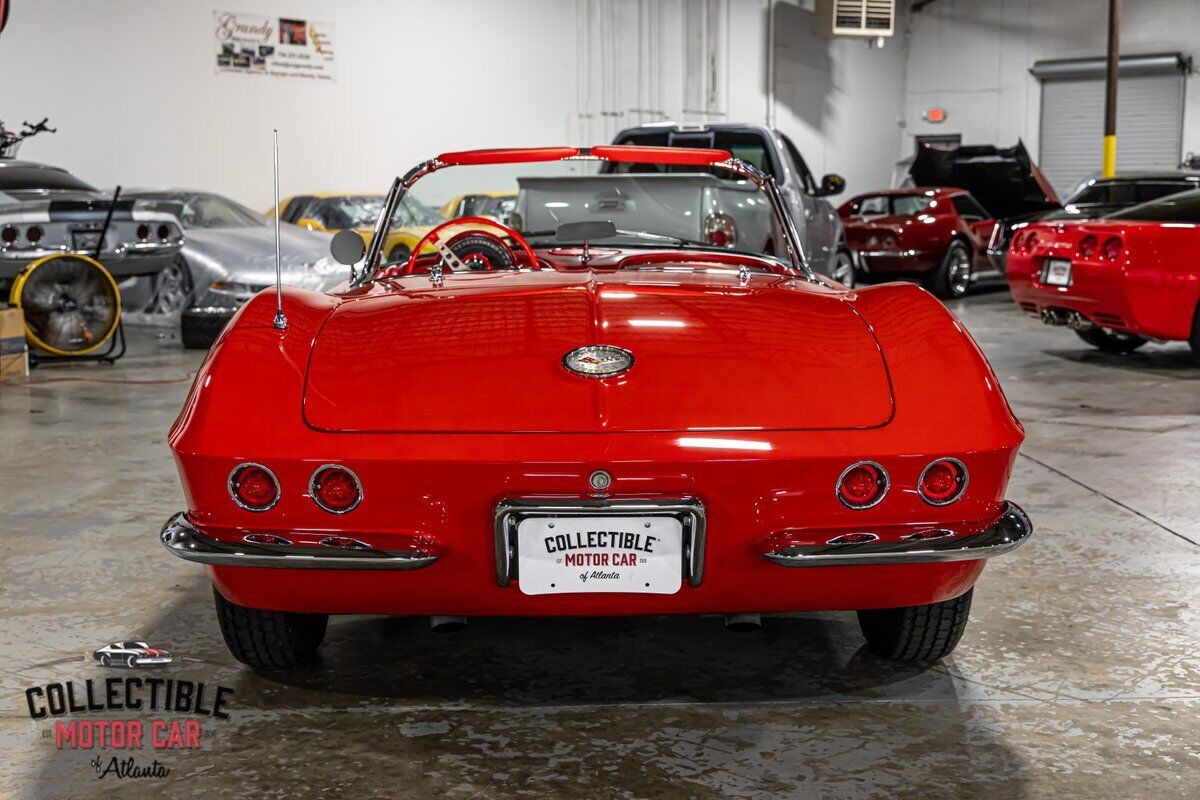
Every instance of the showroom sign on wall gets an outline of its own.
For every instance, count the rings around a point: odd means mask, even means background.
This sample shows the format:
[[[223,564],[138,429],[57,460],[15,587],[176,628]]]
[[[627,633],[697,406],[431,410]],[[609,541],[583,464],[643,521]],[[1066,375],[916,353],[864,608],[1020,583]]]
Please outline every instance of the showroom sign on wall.
[[[241,73],[334,82],[336,78],[332,23],[296,18],[273,17],[224,11],[214,11],[214,46],[216,73]]]

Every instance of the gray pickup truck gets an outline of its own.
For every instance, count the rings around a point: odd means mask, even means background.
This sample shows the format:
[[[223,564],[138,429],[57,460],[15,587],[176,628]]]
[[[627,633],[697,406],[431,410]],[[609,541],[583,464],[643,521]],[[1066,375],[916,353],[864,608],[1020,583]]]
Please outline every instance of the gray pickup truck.
[[[845,180],[837,174],[827,174],[817,183],[798,150],[789,138],[778,130],[766,126],[730,123],[710,124],[685,124],[663,122],[621,130],[612,143],[626,145],[696,147],[724,149],[772,176],[786,200],[812,269],[849,286],[854,286],[855,275],[853,255],[846,246],[841,222],[835,208],[825,198],[841,193]],[[679,171],[696,171],[691,167],[679,167]]]

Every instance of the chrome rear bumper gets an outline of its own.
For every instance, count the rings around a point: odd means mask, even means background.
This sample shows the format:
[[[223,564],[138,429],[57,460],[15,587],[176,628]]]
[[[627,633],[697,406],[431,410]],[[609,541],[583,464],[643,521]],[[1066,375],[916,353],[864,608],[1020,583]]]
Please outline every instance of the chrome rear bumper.
[[[1032,523],[1022,509],[1014,503],[1006,502],[1002,513],[996,521],[982,531],[964,536],[953,530],[940,528],[912,533],[898,541],[884,541],[869,533],[859,534],[865,541],[842,535],[824,544],[788,546],[762,554],[775,564],[791,567],[811,567],[874,565],[958,561],[990,558],[1013,550],[1028,540],[1033,531]]]
[[[214,539],[197,530],[181,511],[169,519],[161,533],[161,541],[169,552],[186,560],[211,565],[293,569],[408,570],[429,566],[437,560],[437,555],[417,550],[389,551],[374,549],[356,542],[356,546],[281,543],[231,542]],[[329,537],[341,541],[356,541],[347,537]]]

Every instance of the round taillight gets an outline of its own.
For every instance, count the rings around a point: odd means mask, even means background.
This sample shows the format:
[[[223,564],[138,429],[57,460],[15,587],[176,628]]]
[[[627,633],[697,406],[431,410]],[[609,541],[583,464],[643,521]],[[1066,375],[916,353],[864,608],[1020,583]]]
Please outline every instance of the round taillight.
[[[137,226],[136,232],[137,238],[141,241],[147,241],[150,236],[150,229],[149,225],[145,223],[142,223]]]
[[[44,229],[37,225],[32,225],[26,231],[26,237],[29,242],[35,244],[44,237]]]
[[[323,509],[331,513],[347,513],[358,506],[363,496],[361,485],[357,477],[350,469],[337,465],[327,465],[318,469],[310,479],[309,492],[314,501]]]
[[[1023,230],[1017,230],[1014,234],[1010,244],[1010,249],[1014,252],[1022,252],[1025,233]]]
[[[1026,252],[1032,252],[1038,240],[1037,234],[1033,231],[1029,231],[1026,235],[1022,249]]]
[[[847,468],[840,476],[837,482],[836,491],[839,500],[847,507],[858,510],[869,508],[879,503],[887,492],[889,485],[888,475],[882,466],[874,462],[859,462]]]
[[[171,231],[170,227],[166,223],[158,225],[156,233],[159,239],[164,241],[167,240],[170,235]]]
[[[967,485],[968,475],[965,465],[956,459],[938,459],[929,464],[922,473],[919,480],[918,491],[923,500],[931,505],[940,506],[947,505],[956,501],[961,497]]]
[[[1091,259],[1096,255],[1099,245],[1096,236],[1089,234],[1080,241],[1079,248],[1079,252],[1080,256],[1086,259]]]
[[[1106,240],[1103,247],[1103,251],[1105,258],[1112,261],[1116,261],[1120,256],[1124,248],[1122,238],[1114,236]]]
[[[5,227],[0,233],[0,241],[10,245],[16,241],[18,237],[18,232],[16,228],[10,225]]]
[[[244,463],[235,468],[229,475],[228,490],[234,502],[244,509],[257,512],[265,511],[271,508],[278,502],[280,495],[279,484],[274,474],[265,466],[255,463]]]

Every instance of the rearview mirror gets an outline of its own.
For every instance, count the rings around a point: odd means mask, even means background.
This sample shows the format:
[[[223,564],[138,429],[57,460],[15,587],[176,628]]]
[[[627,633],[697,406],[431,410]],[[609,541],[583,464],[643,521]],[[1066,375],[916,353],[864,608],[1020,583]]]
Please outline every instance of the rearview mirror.
[[[841,176],[837,174],[826,174],[822,179],[816,195],[822,197],[835,195],[841,193],[845,187],[845,179]]]
[[[330,245],[331,254],[336,261],[344,265],[351,266],[358,263],[363,257],[367,248],[362,237],[356,230],[346,229],[335,234]]]
[[[615,237],[618,233],[615,223],[609,220],[568,222],[559,226],[556,230],[556,239],[561,242],[570,242],[587,241]]]

